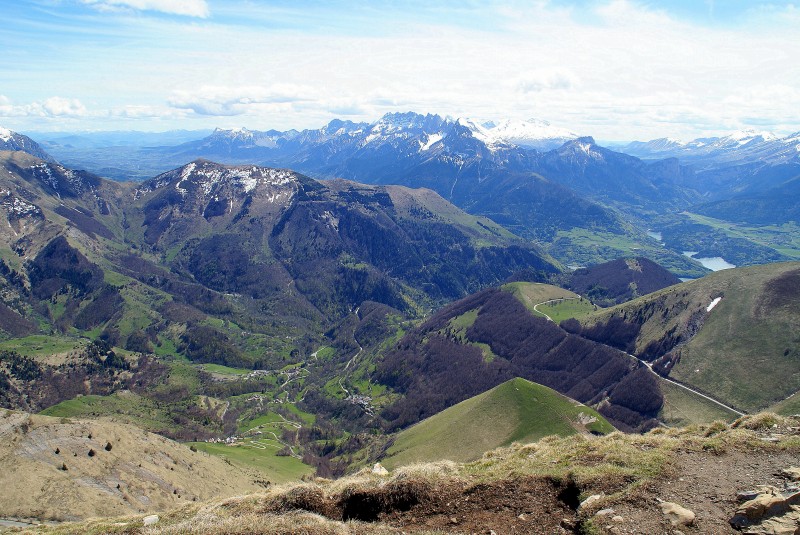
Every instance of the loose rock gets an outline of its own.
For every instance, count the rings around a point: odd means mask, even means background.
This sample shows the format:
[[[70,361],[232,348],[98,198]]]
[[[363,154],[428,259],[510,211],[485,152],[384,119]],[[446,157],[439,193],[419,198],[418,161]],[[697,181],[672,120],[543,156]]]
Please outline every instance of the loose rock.
[[[375,463],[374,467],[373,465],[372,473],[375,474],[382,476],[385,476],[389,474],[389,471],[384,467],[383,467],[381,463]]]
[[[800,468],[796,467],[790,467],[781,471],[781,475],[793,481],[800,481]]]
[[[144,526],[148,526],[156,524],[159,520],[159,516],[157,515],[150,515],[143,518],[143,524]]]
[[[675,503],[671,502],[661,502],[660,507],[661,505],[662,512],[669,520],[673,526],[689,526],[693,524],[695,520],[695,514],[694,512]]]
[[[578,510],[579,510],[588,506],[596,502],[602,498],[604,494],[596,494],[590,496],[582,502],[579,505]]]

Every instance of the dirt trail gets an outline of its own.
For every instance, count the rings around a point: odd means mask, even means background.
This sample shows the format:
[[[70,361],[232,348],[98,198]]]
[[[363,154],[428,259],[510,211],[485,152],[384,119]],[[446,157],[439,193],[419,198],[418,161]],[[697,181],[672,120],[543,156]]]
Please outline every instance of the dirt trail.
[[[540,314],[549,320],[549,321],[554,322],[554,320],[548,315],[537,308],[538,306],[543,305],[554,302],[570,300],[582,299],[579,297],[568,297],[566,298],[560,298],[552,299],[538,303],[533,306],[533,310],[537,313]]]
[[[654,374],[660,379],[679,387],[720,406],[721,407],[739,416],[743,416],[747,413],[742,412],[692,388],[689,386],[658,374],[652,368],[652,364],[643,360],[632,354],[622,351],[620,351],[629,357],[643,364]],[[580,298],[556,298],[538,303],[533,307],[534,311],[545,317],[550,321],[555,321],[544,312],[538,310],[538,306],[553,302],[578,299]],[[607,346],[618,351],[619,349]]]

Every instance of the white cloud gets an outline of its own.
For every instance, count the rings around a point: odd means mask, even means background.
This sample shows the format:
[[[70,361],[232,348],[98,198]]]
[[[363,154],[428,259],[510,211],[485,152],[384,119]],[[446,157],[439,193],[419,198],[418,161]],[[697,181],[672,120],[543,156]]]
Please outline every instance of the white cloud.
[[[0,116],[11,117],[39,117],[62,118],[71,118],[84,117],[88,115],[88,111],[84,105],[77,99],[70,99],[56,96],[48,98],[43,101],[35,101],[29,104],[15,105],[5,96],[0,96]]]
[[[578,84],[578,77],[568,69],[558,68],[552,69],[538,69],[527,73],[520,76],[516,83],[517,89],[522,93],[531,93],[540,92],[546,90],[567,90],[572,88]]]
[[[219,116],[231,116],[240,115],[260,109],[285,109],[293,103],[308,100],[311,92],[310,88],[298,85],[286,84],[277,84],[268,87],[252,86],[233,87],[227,86],[203,86],[195,90],[176,90],[168,100],[168,104],[174,108],[191,110],[200,115]]]
[[[0,63],[0,77],[16,80],[2,89],[12,101],[36,100],[40,103],[21,106],[0,98],[0,114],[49,114],[70,106],[46,106],[39,88],[51,86],[91,104],[94,122],[146,118],[181,129],[190,119],[194,126],[212,127],[227,116],[253,129],[318,127],[337,116],[373,121],[385,112],[407,110],[492,119],[537,117],[579,133],[606,139],[707,136],[759,121],[771,121],[778,133],[800,130],[796,89],[800,87],[800,70],[790,67],[800,55],[800,28],[795,7],[754,11],[759,25],[712,23],[672,15],[666,3],[629,0],[594,0],[573,4],[548,1],[522,2],[502,0],[498,2],[468,2],[451,21],[437,25],[432,19],[394,10],[391,25],[380,6],[348,18],[332,8],[276,6],[250,1],[212,4],[217,20],[192,22],[166,17],[92,17],[110,23],[105,32],[58,41],[58,55],[35,34],[24,46],[11,42],[5,70]],[[150,9],[205,18],[209,13],[209,1],[81,0],[106,9]],[[313,25],[325,15],[330,15],[329,25]]]
[[[41,108],[47,115],[55,117],[62,116],[78,117],[87,115],[87,108],[77,99],[70,99],[59,97],[52,97],[47,99],[41,104]]]
[[[172,120],[185,118],[190,111],[161,106],[139,105],[127,105],[120,107],[115,107],[108,112],[109,118],[119,118],[143,120],[152,119],[165,119]]]
[[[209,8],[206,0],[82,0],[84,4],[88,4],[100,10],[116,10],[125,8],[146,11],[156,11],[171,14],[202,18],[207,18],[209,15]]]

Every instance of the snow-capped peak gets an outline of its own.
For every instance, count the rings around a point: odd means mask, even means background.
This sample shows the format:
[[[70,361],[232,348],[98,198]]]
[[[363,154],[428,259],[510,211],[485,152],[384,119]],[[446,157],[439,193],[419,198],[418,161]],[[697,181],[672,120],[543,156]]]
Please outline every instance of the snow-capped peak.
[[[458,118],[455,122],[465,127],[470,130],[475,138],[485,143],[491,143],[494,139],[490,131],[495,126],[493,122],[481,122],[478,120],[470,118]]]
[[[9,142],[12,138],[14,136],[14,132],[1,126],[0,127],[0,140],[4,142]]]
[[[736,131],[722,138],[725,141],[734,141],[741,145],[760,138],[762,142],[773,141],[779,139],[775,134],[767,131],[759,131],[752,129],[746,129],[744,130]]]
[[[541,150],[549,150],[559,147],[565,142],[579,137],[578,135],[566,129],[554,126],[547,121],[536,119],[521,120],[511,119],[504,120],[498,123],[490,122],[481,122],[477,120],[468,118],[464,118],[457,120],[463,125],[470,129],[475,137],[490,145],[509,144]]]
[[[496,138],[536,140],[551,139],[557,138],[560,139],[573,139],[578,137],[578,135],[568,130],[551,125],[548,121],[536,119],[520,120],[509,119],[501,122],[496,126],[490,130]]]
[[[247,137],[252,136],[254,132],[249,130],[245,127],[241,127],[230,129],[226,129],[217,127],[214,131],[214,135],[219,135],[231,137]]]

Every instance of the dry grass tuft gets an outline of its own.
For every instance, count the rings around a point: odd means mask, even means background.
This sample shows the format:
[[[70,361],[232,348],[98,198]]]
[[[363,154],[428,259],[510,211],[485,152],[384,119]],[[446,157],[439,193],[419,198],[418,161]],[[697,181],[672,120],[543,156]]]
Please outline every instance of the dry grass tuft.
[[[335,522],[317,514],[296,511],[283,514],[267,514],[249,513],[233,516],[221,516],[209,510],[206,514],[201,514],[175,524],[161,526],[157,525],[144,530],[143,534],[154,535],[164,535],[193,534],[202,533],[208,535],[226,535],[251,534],[256,533],[268,535],[300,534],[313,535],[348,535],[355,532],[346,525],[340,522]]]
[[[660,428],[643,435],[628,435],[616,432],[603,437],[574,436],[567,438],[549,437],[527,445],[516,444],[486,453],[481,460],[466,464],[443,462],[410,465],[396,470],[388,476],[375,474],[369,468],[335,481],[323,479],[271,488],[264,492],[201,504],[190,504],[165,515],[158,524],[143,531],[141,518],[79,524],[42,529],[54,533],[251,533],[366,534],[399,532],[379,521],[385,515],[409,510],[418,504],[434,503],[446,490],[539,477],[577,490],[581,496],[603,493],[606,498],[598,506],[633,500],[654,481],[675,476],[679,456],[686,453],[719,454],[729,451],[748,452],[780,451],[800,452],[800,417],[781,417],[770,413],[742,417],[731,425],[721,422],[677,428]]]

